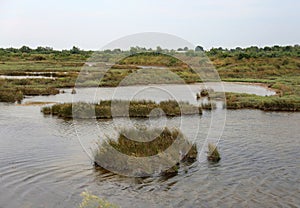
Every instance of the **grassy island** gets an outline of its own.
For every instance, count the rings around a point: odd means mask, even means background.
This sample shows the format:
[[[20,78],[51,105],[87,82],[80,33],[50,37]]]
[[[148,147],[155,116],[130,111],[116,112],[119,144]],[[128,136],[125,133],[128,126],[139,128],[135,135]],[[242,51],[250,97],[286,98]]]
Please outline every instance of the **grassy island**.
[[[158,117],[163,115],[170,116],[191,115],[202,114],[202,108],[194,105],[192,105],[186,102],[178,102],[171,100],[158,103],[151,101],[142,100],[142,101],[110,100],[106,100],[99,103],[100,104],[83,103],[85,102],[72,103],[56,104],[52,106],[43,107],[42,112],[46,115],[52,115],[64,118],[89,118],[106,119],[118,117],[138,117],[143,118],[154,117]]]
[[[240,93],[226,93],[226,108],[229,109],[257,109],[267,111],[300,111],[300,97],[294,96],[285,96],[281,97],[277,96],[267,96],[263,97],[263,96],[252,95]]]

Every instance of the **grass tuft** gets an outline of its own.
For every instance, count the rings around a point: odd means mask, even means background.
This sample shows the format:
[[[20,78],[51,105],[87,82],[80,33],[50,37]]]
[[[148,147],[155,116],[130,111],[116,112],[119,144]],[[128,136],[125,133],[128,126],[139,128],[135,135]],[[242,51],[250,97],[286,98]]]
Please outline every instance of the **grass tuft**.
[[[215,145],[211,143],[209,143],[208,146],[208,152],[207,157],[208,161],[215,162],[219,162],[221,158],[216,145]]]
[[[117,139],[108,138],[105,142],[99,143],[94,155],[95,164],[99,166],[105,164],[103,168],[117,170],[123,173],[137,176],[139,177],[150,176],[155,172],[159,171],[160,175],[176,174],[178,172],[179,166],[178,162],[182,162],[188,164],[195,162],[198,154],[196,145],[190,143],[178,129],[171,130],[167,128],[161,129],[122,129]],[[117,154],[110,150],[111,147],[118,152],[128,156],[137,158],[140,160],[131,160]],[[152,156],[157,156],[159,159],[157,164],[154,159],[150,164],[147,159]],[[164,169],[158,170],[156,168],[157,166],[168,167],[165,171]],[[129,166],[132,170],[127,170]],[[169,150],[168,148],[172,146]]]

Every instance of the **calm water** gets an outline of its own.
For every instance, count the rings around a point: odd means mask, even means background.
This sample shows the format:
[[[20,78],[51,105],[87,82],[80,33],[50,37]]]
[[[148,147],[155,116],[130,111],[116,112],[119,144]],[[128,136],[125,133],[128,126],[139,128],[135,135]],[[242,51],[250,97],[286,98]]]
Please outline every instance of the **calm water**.
[[[107,87],[99,88],[82,88],[76,89],[77,93],[75,96],[71,94],[72,89],[63,89],[67,93],[53,96],[37,96],[29,98],[24,100],[25,104],[28,101],[60,102],[87,101],[91,102],[105,99],[142,99],[159,101],[169,99],[173,99],[178,100],[187,101],[191,103],[198,103],[195,99],[196,95],[200,90],[204,88],[204,84],[179,85],[175,84],[173,85],[157,85],[135,86],[130,86],[114,88]],[[205,87],[214,89],[215,91],[222,92],[220,91],[229,92],[246,93],[264,96],[276,95],[276,93],[269,89],[260,86],[254,85],[250,85],[234,83],[207,83]]]
[[[210,164],[206,162],[196,163],[187,170],[180,170],[178,174],[171,178],[156,177],[144,179],[123,177],[109,173],[104,173],[95,169],[86,153],[82,149],[77,138],[73,122],[42,115],[38,106],[19,106],[11,104],[0,104],[0,207],[77,207],[81,200],[80,193],[87,190],[122,207],[245,207],[299,207],[300,203],[300,144],[299,113],[274,113],[250,110],[227,111],[225,130],[219,144],[222,158],[219,164]],[[211,113],[215,114],[216,118],[223,113],[221,109],[213,112],[205,112],[200,120],[200,130],[196,140],[199,148],[201,148],[211,120]],[[96,133],[93,127],[95,121],[84,120],[75,126],[86,132],[85,139]],[[33,100],[48,101],[70,101],[71,95],[67,93],[55,96],[29,98],[24,102]],[[114,123],[127,123],[120,119],[116,121],[109,120],[95,122],[101,129],[109,129]],[[191,124],[186,126],[184,131],[193,133],[197,117],[192,116],[183,118]],[[171,126],[180,125],[180,118],[167,119],[167,124]],[[136,120],[132,119],[132,123],[149,124],[148,120]],[[159,125],[160,120],[150,122],[154,125]],[[93,93],[94,89],[85,89],[85,95],[89,90]],[[181,93],[179,86],[175,92]],[[105,97],[105,88],[101,94]],[[185,92],[179,97],[186,97]],[[156,96],[157,100],[164,99]],[[87,141],[84,145],[91,144]],[[90,98],[86,96],[83,100]]]

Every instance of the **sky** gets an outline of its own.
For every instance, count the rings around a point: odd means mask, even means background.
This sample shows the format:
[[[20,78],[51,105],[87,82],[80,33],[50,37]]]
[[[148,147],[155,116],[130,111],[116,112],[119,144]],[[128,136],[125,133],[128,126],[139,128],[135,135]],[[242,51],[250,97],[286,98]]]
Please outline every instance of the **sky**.
[[[83,1],[67,0],[0,0],[0,48],[26,46],[34,48],[38,46],[49,46],[55,49],[68,49],[74,46],[84,49],[96,50],[113,41],[128,35],[144,32],[156,32],[172,34],[190,42],[195,45],[200,45],[207,49],[214,47],[230,48],[251,46],[292,45],[300,43],[300,0],[294,0],[177,0],[87,0]]]

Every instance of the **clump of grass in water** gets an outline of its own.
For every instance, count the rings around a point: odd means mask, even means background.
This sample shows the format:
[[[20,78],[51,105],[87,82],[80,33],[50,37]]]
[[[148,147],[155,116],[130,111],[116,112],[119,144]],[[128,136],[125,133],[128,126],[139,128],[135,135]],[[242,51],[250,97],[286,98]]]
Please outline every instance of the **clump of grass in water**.
[[[110,203],[105,200],[101,199],[98,197],[88,192],[82,192],[81,195],[83,198],[83,199],[80,205],[80,208],[116,208],[119,207]]]
[[[206,103],[201,103],[201,108],[205,110],[212,110],[217,108],[217,107],[215,102],[210,102]]]
[[[141,130],[131,129],[123,129],[116,140],[109,138],[106,142],[100,143],[94,155],[95,165],[100,166],[104,164],[108,166],[101,168],[116,170],[125,174],[140,177],[150,176],[154,174],[154,172],[160,175],[172,175],[177,173],[179,168],[179,162],[188,165],[196,161],[198,152],[195,144],[191,144],[178,129],[170,130],[167,128],[162,129],[145,129]],[[163,167],[172,167],[166,170],[157,170],[157,164],[147,162],[147,157],[154,156],[154,155],[159,157],[159,165]],[[117,155],[108,148],[112,148],[117,151],[132,157],[139,157],[138,160],[130,160],[122,156]],[[165,154],[166,150],[172,145],[173,148]],[[127,170],[129,166],[133,170]]]
[[[215,162],[219,162],[221,158],[216,145],[215,145],[211,143],[209,143],[208,146],[208,152],[207,159],[210,161]]]
[[[0,102],[9,102],[13,103],[17,101],[19,103],[21,102],[24,96],[22,92],[20,91],[18,91],[14,89],[13,90],[11,89],[0,88]]]
[[[202,88],[200,92],[196,94],[196,98],[199,99],[203,97],[209,97],[210,93],[213,93],[215,91],[213,89],[209,88],[204,88],[203,90]]]

